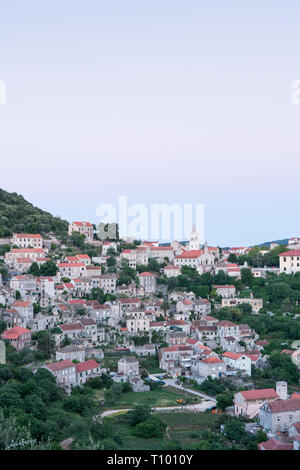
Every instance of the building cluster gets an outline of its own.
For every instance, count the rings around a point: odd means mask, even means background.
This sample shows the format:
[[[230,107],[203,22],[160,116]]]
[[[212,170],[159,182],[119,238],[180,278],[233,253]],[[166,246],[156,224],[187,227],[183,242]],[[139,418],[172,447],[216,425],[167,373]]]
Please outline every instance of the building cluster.
[[[283,381],[276,382],[276,390],[272,389],[261,389],[240,391],[234,395],[234,412],[236,416],[244,416],[251,419],[257,418],[260,426],[266,432],[269,439],[259,444],[259,450],[300,450],[300,393],[293,393],[288,396],[288,390],[287,383]]]
[[[129,352],[118,361],[118,371],[111,374],[115,382],[130,382],[134,391],[148,390],[149,386],[141,378],[139,359],[145,356],[157,356],[160,368],[174,378],[181,376],[193,379],[200,383],[209,377],[215,378],[230,377],[250,377],[253,366],[263,370],[267,362],[258,334],[246,324],[236,324],[229,321],[219,320],[212,315],[211,298],[201,298],[194,293],[181,290],[164,290],[159,280],[179,277],[184,266],[195,269],[199,274],[224,272],[233,278],[241,278],[241,266],[227,261],[230,254],[243,255],[250,250],[244,247],[225,249],[200,244],[198,234],[194,226],[188,244],[175,241],[164,245],[154,242],[145,241],[130,244],[130,248],[121,249],[121,241],[100,241],[94,239],[93,225],[88,222],[72,222],[69,227],[69,237],[76,233],[84,235],[86,243],[99,247],[99,256],[91,257],[85,253],[70,254],[63,244],[49,237],[45,238],[38,234],[13,234],[10,250],[6,252],[3,261],[9,273],[9,279],[4,280],[0,288],[1,316],[8,325],[1,338],[8,341],[18,350],[35,347],[32,335],[41,331],[51,330],[55,341],[55,359],[43,365],[56,377],[57,382],[69,391],[72,386],[84,384],[88,379],[102,374],[106,369],[102,367],[103,351],[113,344],[115,349]],[[216,297],[215,308],[236,307],[245,303],[251,306],[252,313],[257,314],[263,306],[263,300],[252,297],[239,297],[234,284],[213,285]],[[49,261],[56,266],[56,274],[41,276],[27,273],[34,262],[40,267]],[[137,273],[130,283],[119,282],[124,265]],[[149,270],[149,260],[155,260],[163,265],[159,271]],[[136,336],[146,336],[147,342],[141,346],[134,346]],[[296,256],[293,262],[297,264],[297,257],[292,250],[289,255],[283,252],[280,262]],[[102,291],[105,300],[100,301],[91,295]],[[53,256],[52,244],[59,247],[60,256]],[[110,261],[114,258],[114,269],[110,269]]]

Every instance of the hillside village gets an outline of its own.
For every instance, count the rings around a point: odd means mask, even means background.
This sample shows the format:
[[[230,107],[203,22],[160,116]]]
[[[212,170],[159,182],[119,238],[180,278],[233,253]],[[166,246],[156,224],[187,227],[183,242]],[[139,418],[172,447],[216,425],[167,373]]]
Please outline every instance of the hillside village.
[[[68,232],[62,238],[54,233],[16,233],[0,240],[1,265],[0,312],[1,339],[6,343],[6,363],[0,367],[0,407],[10,407],[11,397],[1,393],[1,385],[8,386],[3,370],[10,364],[24,366],[35,375],[51,376],[67,401],[81,393],[88,383],[101,386],[106,392],[97,398],[98,414],[114,409],[122,393],[163,395],[166,389],[174,393],[173,406],[164,407],[180,412],[215,413],[219,419],[237,419],[243,423],[249,437],[261,432],[261,441],[254,445],[261,450],[300,449],[300,391],[299,378],[300,356],[300,238],[291,238],[286,245],[275,243],[261,247],[220,247],[200,244],[196,226],[192,227],[189,241],[161,244],[157,241],[133,240],[99,240],[94,225],[86,221],[75,221],[69,224]]]

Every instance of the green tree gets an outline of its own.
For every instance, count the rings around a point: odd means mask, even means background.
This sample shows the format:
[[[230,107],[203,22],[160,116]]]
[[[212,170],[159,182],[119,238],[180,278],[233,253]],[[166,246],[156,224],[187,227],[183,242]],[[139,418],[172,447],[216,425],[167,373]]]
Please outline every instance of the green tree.
[[[132,431],[134,435],[145,438],[158,438],[163,437],[164,433],[165,433],[166,425],[162,419],[157,415],[152,415],[147,420],[140,423],[135,426]]]
[[[151,415],[151,409],[147,404],[146,406],[142,405],[136,405],[127,415],[128,419],[131,426],[135,426],[149,419]]]
[[[38,341],[37,340],[38,346],[38,350],[48,355],[52,354],[54,351],[55,345],[55,341],[52,334],[48,331],[44,330],[44,331],[39,332]]]
[[[231,392],[224,392],[220,394],[219,393],[216,397],[217,401],[217,408],[224,410],[228,407],[232,406],[233,404],[233,393]]]

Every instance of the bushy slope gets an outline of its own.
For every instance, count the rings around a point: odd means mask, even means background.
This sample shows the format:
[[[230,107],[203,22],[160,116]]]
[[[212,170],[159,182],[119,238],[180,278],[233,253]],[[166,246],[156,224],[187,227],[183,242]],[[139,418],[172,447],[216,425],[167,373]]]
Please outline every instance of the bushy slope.
[[[11,236],[13,232],[22,233],[39,233],[43,234],[53,232],[59,234],[67,231],[68,227],[68,222],[57,217],[54,217],[49,213],[35,207],[21,196],[16,193],[10,193],[0,189],[0,237],[6,237]]]

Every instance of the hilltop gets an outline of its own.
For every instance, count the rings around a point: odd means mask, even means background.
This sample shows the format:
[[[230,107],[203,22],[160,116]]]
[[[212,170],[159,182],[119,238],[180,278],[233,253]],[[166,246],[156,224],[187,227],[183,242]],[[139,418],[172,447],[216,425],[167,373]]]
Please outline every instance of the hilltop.
[[[7,237],[11,236],[13,232],[22,233],[39,233],[43,234],[52,232],[56,234],[56,235],[64,233],[68,230],[68,222],[57,217],[52,216],[51,214],[34,206],[20,195],[16,193],[10,193],[0,188],[0,237]]]

